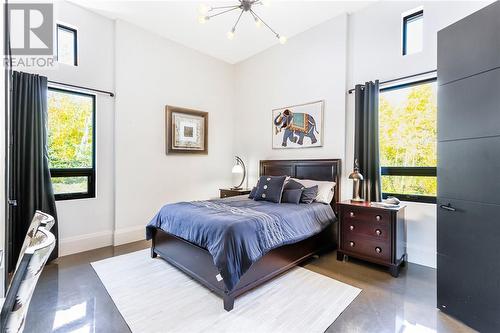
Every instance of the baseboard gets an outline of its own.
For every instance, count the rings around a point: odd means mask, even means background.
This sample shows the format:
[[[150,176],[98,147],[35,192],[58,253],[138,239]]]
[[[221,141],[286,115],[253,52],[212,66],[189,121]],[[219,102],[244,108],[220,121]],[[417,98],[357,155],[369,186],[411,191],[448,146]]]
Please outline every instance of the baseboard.
[[[114,231],[114,244],[115,246],[133,242],[143,240],[145,239],[145,225],[139,225],[141,226],[136,226],[119,229]]]
[[[110,231],[105,231],[71,237],[64,238],[60,239],[59,244],[59,256],[64,256],[76,253],[90,250],[107,246],[113,245],[113,233],[110,229]]]
[[[115,245],[120,245],[145,239],[145,226],[141,225],[117,230],[115,232],[111,231],[105,231],[93,233],[59,239],[59,256],[64,256],[107,246]]]
[[[407,244],[408,262],[433,268],[437,268],[437,255],[435,251],[428,249],[409,246]]]

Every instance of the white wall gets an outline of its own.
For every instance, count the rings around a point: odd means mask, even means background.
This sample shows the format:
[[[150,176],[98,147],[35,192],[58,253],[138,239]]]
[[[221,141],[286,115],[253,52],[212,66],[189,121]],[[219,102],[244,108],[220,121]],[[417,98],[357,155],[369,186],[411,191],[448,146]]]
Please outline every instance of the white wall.
[[[114,99],[105,95],[97,94],[96,101],[96,198],[61,201],[56,202],[59,221],[59,234],[60,256],[112,244],[114,223],[113,163],[114,137]],[[54,5],[54,20],[76,27],[78,31],[78,67],[61,64],[55,69],[45,70],[29,70],[46,76],[51,80],[111,91],[114,91],[114,23],[110,20],[73,4],[58,0]]]
[[[436,2],[431,1],[399,2],[391,1],[389,2],[378,2],[360,11],[349,16],[348,86],[351,89],[355,84],[377,79],[382,81],[435,69],[437,65],[437,31],[483,7],[492,2],[469,1],[453,2],[446,1]],[[409,261],[427,266],[436,267],[436,206],[431,204],[407,203],[406,215],[408,235],[408,249]],[[401,14],[423,5],[424,11],[424,46],[422,52],[406,56],[401,56]],[[349,95],[348,100],[346,118],[347,123],[346,144],[346,165],[352,165],[354,133],[353,117],[354,111],[353,95]]]
[[[342,15],[292,38],[284,45],[277,45],[235,66],[235,134],[234,138],[235,146],[234,152],[248,162],[250,186],[255,183],[258,175],[258,164],[261,159],[308,158],[344,158],[345,134],[346,47],[347,15]],[[272,149],[272,109],[315,101],[325,99],[324,122],[324,147],[303,149]]]
[[[231,177],[233,142],[233,86],[234,78],[232,66],[142,30],[125,22],[117,21],[115,26],[116,40],[115,44],[116,56],[115,68],[116,78],[115,168],[116,192],[116,222],[115,245],[144,238],[145,226],[163,204],[184,200],[204,199],[217,196],[219,187],[230,183]],[[209,154],[188,156],[165,155],[165,105],[185,107],[209,112]]]

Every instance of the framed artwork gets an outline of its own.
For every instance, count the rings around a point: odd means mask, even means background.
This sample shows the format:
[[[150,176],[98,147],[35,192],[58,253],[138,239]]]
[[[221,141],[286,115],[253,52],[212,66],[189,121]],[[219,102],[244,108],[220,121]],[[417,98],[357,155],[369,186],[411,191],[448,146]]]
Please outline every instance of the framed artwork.
[[[323,120],[324,100],[281,108],[272,110],[272,149],[278,149],[302,148],[321,147],[323,144]]]
[[[165,109],[166,115],[166,154],[208,154],[208,113],[200,111],[172,106],[167,105]]]

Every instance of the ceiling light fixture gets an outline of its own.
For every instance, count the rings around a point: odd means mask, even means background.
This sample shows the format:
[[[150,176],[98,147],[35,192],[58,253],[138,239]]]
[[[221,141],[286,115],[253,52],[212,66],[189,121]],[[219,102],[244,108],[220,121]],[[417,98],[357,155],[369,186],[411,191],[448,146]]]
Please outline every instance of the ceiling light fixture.
[[[200,15],[198,18],[199,23],[205,23],[214,17],[230,12],[237,10],[241,10],[235,23],[232,28],[227,34],[227,39],[233,39],[235,36],[236,28],[244,12],[249,12],[252,16],[256,26],[258,28],[264,25],[274,34],[281,44],[285,44],[287,40],[286,36],[282,36],[273,29],[258,15],[257,15],[253,9],[253,6],[260,5],[269,6],[269,0],[237,0],[240,2],[236,5],[232,5],[216,7],[209,7],[203,4],[199,8]]]

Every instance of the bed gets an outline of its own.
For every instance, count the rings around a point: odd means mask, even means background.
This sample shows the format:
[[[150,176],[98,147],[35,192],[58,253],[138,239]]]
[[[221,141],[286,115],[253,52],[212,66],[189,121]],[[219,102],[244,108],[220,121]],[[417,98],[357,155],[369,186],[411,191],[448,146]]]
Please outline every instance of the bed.
[[[341,163],[340,159],[324,159],[320,160],[260,160],[260,174],[273,176],[286,175],[296,178],[335,182],[334,197],[330,205],[316,203],[305,205],[262,203],[258,204],[243,196],[211,201],[203,201],[165,205],[147,227],[147,238],[152,239],[151,254],[153,258],[159,257],[173,265],[223,298],[224,310],[229,311],[233,309],[235,298],[295,266],[312,256],[337,247],[337,224],[335,216],[336,204],[340,199],[340,185]],[[234,234],[239,235],[237,228],[248,228],[257,225],[255,235],[252,229],[241,236],[241,244],[237,237],[221,244],[215,241],[208,242],[204,241],[210,233],[220,233],[227,229],[235,229]],[[281,235],[287,235],[284,242],[273,244],[273,235],[277,229]],[[274,216],[279,223],[260,218],[262,211],[265,217]],[[182,228],[176,227],[175,221],[186,221]],[[228,218],[227,210],[232,211],[234,222]],[[249,222],[242,223],[237,218],[248,218]],[[203,220],[198,216],[204,212]],[[239,265],[231,265],[234,260]],[[266,228],[265,234],[259,231]],[[263,242],[264,248],[258,248]],[[219,251],[222,246],[226,251]],[[199,230],[207,228],[211,230]]]

